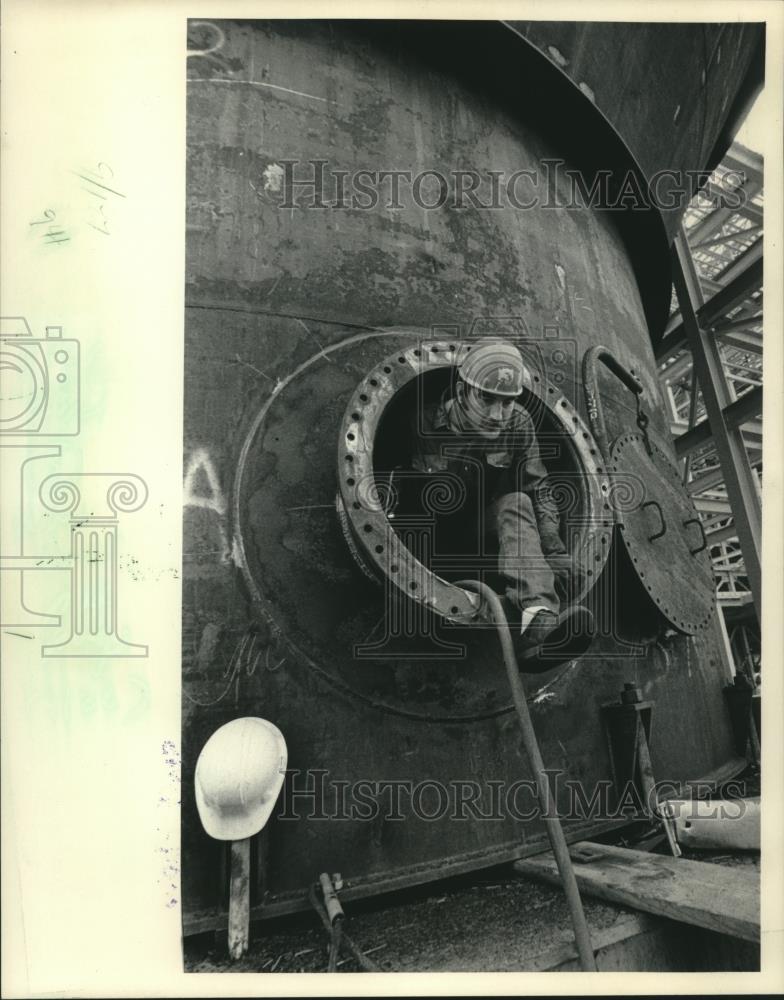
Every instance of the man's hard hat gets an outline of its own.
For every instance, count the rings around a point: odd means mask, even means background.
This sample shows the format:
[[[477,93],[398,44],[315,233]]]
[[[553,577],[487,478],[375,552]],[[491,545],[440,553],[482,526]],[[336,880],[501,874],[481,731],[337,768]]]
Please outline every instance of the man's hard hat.
[[[505,341],[490,341],[479,343],[470,350],[460,366],[459,374],[463,381],[482,391],[509,397],[515,397],[521,394],[527,374],[521,354],[513,344]]]
[[[272,811],[284,781],[287,762],[287,750],[285,740],[277,727],[266,719],[246,717],[226,723],[213,733],[199,754],[195,774],[195,795],[200,818],[206,832],[213,838],[224,841],[242,840],[255,835],[264,827]]]

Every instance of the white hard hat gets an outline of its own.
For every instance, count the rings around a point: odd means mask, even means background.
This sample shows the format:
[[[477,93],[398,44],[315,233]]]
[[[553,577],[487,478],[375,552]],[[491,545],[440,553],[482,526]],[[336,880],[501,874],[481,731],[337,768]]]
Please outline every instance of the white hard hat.
[[[508,397],[519,397],[528,378],[527,370],[519,350],[512,344],[505,341],[487,339],[472,346],[459,367],[459,373],[462,380],[480,390]]]
[[[255,835],[264,827],[272,811],[284,781],[287,762],[287,748],[282,734],[274,724],[262,718],[246,717],[226,723],[213,733],[199,754],[195,774],[195,795],[200,818],[206,832],[213,838],[224,841],[242,840]]]

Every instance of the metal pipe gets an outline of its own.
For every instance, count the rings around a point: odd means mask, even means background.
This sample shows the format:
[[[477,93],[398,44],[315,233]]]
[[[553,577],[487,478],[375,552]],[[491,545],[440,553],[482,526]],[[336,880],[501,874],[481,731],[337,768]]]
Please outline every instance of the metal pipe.
[[[457,585],[479,593],[489,605],[496,623],[504,660],[516,710],[519,718],[526,752],[535,774],[539,802],[547,832],[564,889],[570,913],[582,971],[598,971],[577,883],[565,838],[557,812],[553,806],[551,790],[527,703],[514,652],[507,619],[499,598],[487,585],[479,581],[469,580],[461,582]]]
[[[365,956],[353,940],[341,926],[340,943],[347,948],[365,972],[377,972],[381,971],[378,965]],[[317,898],[315,884],[310,884],[308,896],[310,902],[320,919],[325,929],[330,936],[331,949],[334,938],[334,929],[324,906]],[[342,926],[342,921],[337,922]]]
[[[332,973],[336,971],[341,942],[342,932],[342,919],[338,919],[332,926],[328,963],[328,973]]]
[[[344,917],[344,913],[331,879],[327,873],[322,873],[319,879],[327,914],[332,925]]]

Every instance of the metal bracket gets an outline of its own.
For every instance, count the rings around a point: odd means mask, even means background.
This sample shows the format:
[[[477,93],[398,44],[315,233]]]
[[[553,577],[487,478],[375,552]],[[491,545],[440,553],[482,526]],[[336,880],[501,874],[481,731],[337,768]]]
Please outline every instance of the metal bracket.
[[[643,701],[640,690],[633,684],[627,683],[621,693],[619,702],[602,706],[605,722],[613,777],[617,791],[631,782],[638,788],[646,815],[662,824],[672,853],[676,858],[681,855],[675,836],[673,819],[667,810],[666,803],[659,803],[649,750],[653,702]]]
[[[603,705],[601,709],[605,725],[612,777],[617,792],[635,781],[638,758],[638,729],[642,727],[647,741],[650,735],[653,702],[641,700],[640,691],[631,684],[626,684],[619,702]]]
[[[753,711],[753,688],[746,675],[742,673],[736,673],[732,684],[723,688],[730,715],[736,751],[742,756],[749,756],[754,763],[760,763],[760,743]]]

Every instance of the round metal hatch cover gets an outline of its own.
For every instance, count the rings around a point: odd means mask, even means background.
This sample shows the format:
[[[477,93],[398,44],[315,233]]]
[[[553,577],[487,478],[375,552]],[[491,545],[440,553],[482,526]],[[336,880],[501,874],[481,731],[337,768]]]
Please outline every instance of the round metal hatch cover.
[[[619,437],[612,444],[610,468],[615,487],[635,496],[635,502],[626,506],[620,518],[621,537],[642,584],[663,615],[673,627],[686,634],[695,634],[707,628],[716,603],[712,566],[696,509],[683,488],[679,473],[665,453],[652,442],[653,457],[648,456],[642,434],[630,433]]]

